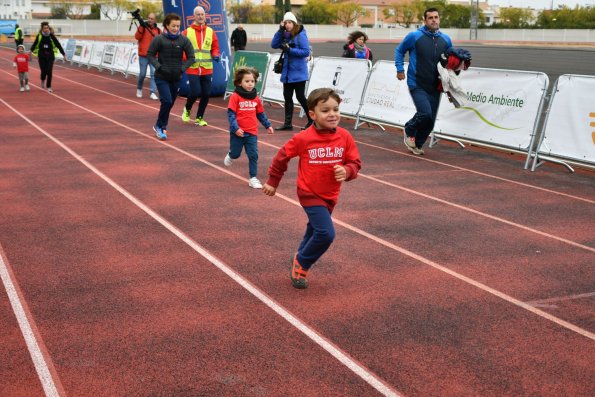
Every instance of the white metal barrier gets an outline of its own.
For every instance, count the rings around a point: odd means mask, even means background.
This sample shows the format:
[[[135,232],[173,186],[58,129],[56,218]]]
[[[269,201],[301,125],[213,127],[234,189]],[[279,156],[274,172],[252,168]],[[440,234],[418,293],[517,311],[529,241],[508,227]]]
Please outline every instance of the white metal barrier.
[[[573,168],[568,163],[574,163],[587,166],[589,168],[595,168],[595,76],[587,76],[567,74],[560,76],[557,80],[554,88],[540,142],[537,148],[531,170],[533,171],[545,160],[562,164],[573,172]]]

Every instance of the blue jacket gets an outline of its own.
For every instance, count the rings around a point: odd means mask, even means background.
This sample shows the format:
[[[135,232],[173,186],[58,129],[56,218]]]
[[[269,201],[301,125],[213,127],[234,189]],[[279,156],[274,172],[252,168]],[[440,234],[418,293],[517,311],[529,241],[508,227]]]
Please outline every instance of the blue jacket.
[[[305,29],[300,25],[300,31],[295,37],[287,39],[284,36],[284,30],[277,31],[274,36],[271,43],[271,47],[275,49],[281,48],[283,43],[287,42],[290,47],[284,58],[284,64],[281,76],[281,83],[294,83],[308,80],[308,69],[307,58],[310,54],[310,48]]]
[[[405,53],[409,51],[409,64],[407,74],[407,83],[410,88],[421,88],[430,93],[435,93],[439,82],[437,65],[440,60],[440,55],[452,46],[452,41],[447,35],[438,31],[433,33],[424,26],[416,31],[409,33],[395,50],[395,64],[398,72],[404,72],[404,59]]]

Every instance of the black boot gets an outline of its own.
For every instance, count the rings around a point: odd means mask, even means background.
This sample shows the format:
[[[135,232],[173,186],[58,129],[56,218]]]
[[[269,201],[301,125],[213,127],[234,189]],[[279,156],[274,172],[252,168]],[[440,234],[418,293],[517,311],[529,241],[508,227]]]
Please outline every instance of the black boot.
[[[292,120],[293,112],[293,107],[287,108],[289,107],[285,107],[285,119],[284,124],[276,128],[275,129],[275,130],[280,131],[289,130],[293,130]]]

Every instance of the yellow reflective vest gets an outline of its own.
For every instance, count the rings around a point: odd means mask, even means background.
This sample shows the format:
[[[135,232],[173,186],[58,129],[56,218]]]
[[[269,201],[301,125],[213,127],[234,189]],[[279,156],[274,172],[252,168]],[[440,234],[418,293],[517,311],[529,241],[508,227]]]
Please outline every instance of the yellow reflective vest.
[[[195,54],[195,58],[197,61],[189,68],[197,69],[201,67],[205,69],[213,69],[213,63],[211,53],[211,49],[213,41],[213,36],[214,32],[212,28],[206,27],[205,31],[205,35],[201,46],[198,45],[198,41],[197,34],[196,30],[192,28],[188,29],[187,36],[191,43],[194,49]]]
[[[38,33],[36,40],[36,45],[32,52],[34,56],[38,56],[39,49],[41,45],[42,35],[41,33]],[[55,44],[52,35],[50,35],[50,40],[52,47],[54,55],[59,57],[61,55],[60,51]]]

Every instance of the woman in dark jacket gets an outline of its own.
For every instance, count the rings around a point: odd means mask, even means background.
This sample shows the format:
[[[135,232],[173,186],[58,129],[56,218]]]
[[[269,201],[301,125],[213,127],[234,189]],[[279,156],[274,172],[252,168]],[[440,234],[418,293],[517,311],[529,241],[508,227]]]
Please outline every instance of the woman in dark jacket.
[[[284,124],[275,130],[293,130],[292,120],[294,103],[293,98],[294,90],[299,103],[308,117],[308,122],[304,129],[310,126],[313,123],[308,114],[307,103],[305,93],[306,82],[308,79],[308,68],[307,59],[310,54],[310,48],[305,29],[297,23],[297,19],[293,13],[287,12],[285,14],[279,30],[275,33],[270,46],[275,49],[281,49],[284,53],[284,62],[280,80],[283,84],[283,93],[285,104],[285,117]]]
[[[179,89],[180,81],[183,72],[195,62],[194,51],[193,47],[189,39],[185,36],[180,34],[181,21],[181,17],[173,13],[166,15],[163,24],[164,29],[163,33],[155,37],[152,41],[147,52],[147,56],[151,65],[155,66],[155,80],[160,96],[160,100],[161,104],[157,120],[153,128],[158,139],[163,140],[167,140],[167,128],[170,111],[174,104]],[[184,53],[186,56],[186,61],[182,61]]]
[[[358,31],[354,31],[349,35],[348,39],[348,43],[343,46],[344,51],[342,56],[348,58],[354,58],[367,59],[371,61],[373,60],[372,52],[370,50],[365,44],[368,40],[368,36],[364,32]]]
[[[45,22],[41,22],[41,28],[30,50],[32,54],[38,57],[38,61],[41,72],[41,83],[42,89],[47,88],[48,92],[52,93],[52,75],[55,58],[56,53],[60,54],[67,60],[66,54],[59,41],[55,36],[50,28],[49,23],[44,21]]]

